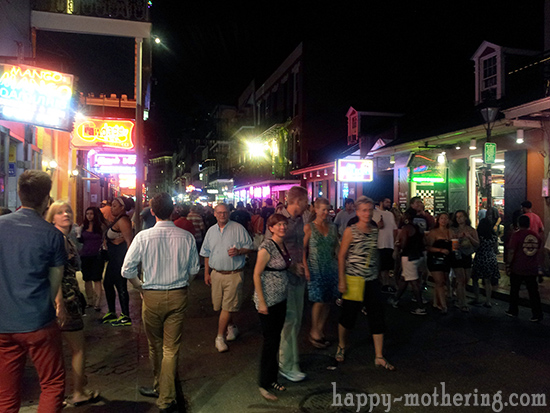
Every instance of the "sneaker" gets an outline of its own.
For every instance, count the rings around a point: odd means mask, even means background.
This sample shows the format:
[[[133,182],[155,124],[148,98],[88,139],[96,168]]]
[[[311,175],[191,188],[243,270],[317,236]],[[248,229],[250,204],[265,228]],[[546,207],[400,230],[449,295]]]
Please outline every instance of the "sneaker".
[[[422,304],[426,304],[428,303],[427,299],[423,298],[422,299]],[[414,296],[411,300],[412,302],[417,303],[417,300]]]
[[[387,285],[385,285],[381,287],[381,291],[382,293],[393,294],[397,291],[396,290],[394,287]]]
[[[542,316],[538,317],[534,317],[530,318],[530,321],[533,322],[538,322],[542,321]]]
[[[239,335],[239,331],[236,325],[229,325],[227,328],[226,342],[227,341],[234,341],[237,337]]]
[[[121,315],[117,320],[112,322],[111,325],[114,326],[131,326],[132,324],[131,318],[123,314],[121,314]]]
[[[279,370],[280,375],[291,382],[299,382],[304,380],[307,376],[305,373],[298,371],[289,371],[287,372],[283,370]]]
[[[228,351],[229,349],[223,337],[219,336],[221,337],[216,337],[215,342],[215,346],[216,348],[220,353]]]
[[[507,310],[506,312],[505,310],[505,314],[510,317],[517,317],[517,314],[513,314],[513,313]]]
[[[111,323],[117,320],[117,317],[116,313],[110,312],[108,312],[108,313],[104,315],[101,321],[103,323]]]
[[[417,308],[417,309],[411,311],[411,314],[418,315],[427,315],[427,313],[425,309],[421,308]]]
[[[399,301],[397,299],[393,298],[389,298],[387,302],[394,308],[398,308],[398,305]]]

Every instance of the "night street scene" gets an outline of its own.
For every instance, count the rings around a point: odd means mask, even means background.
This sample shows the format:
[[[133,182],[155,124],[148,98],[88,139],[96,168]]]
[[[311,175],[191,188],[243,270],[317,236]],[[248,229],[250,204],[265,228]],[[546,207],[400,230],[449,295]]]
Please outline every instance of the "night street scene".
[[[123,413],[424,412],[550,412],[550,0],[356,1],[327,4],[294,1],[0,0],[0,413],[109,412]]]

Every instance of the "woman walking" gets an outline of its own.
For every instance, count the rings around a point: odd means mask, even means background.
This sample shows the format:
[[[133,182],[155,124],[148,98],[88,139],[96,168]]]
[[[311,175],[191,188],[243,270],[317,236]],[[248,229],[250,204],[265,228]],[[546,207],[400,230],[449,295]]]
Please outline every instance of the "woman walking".
[[[129,315],[129,297],[127,287],[127,280],[121,276],[121,270],[126,252],[133,239],[132,225],[130,220],[126,213],[130,208],[130,204],[122,197],[117,197],[112,201],[111,208],[111,212],[114,217],[114,221],[107,230],[106,235],[106,241],[109,261],[105,272],[104,283],[105,294],[108,306],[108,312],[102,319],[102,323],[110,323],[114,326],[128,326],[132,324]],[[117,319],[116,310],[116,301],[115,287],[118,293],[119,302],[121,310],[121,315]]]
[[[354,327],[358,314],[364,305],[366,307],[368,323],[373,337],[375,356],[374,362],[375,366],[391,370],[396,369],[383,357],[383,343],[385,328],[384,302],[381,296],[380,285],[378,278],[378,251],[377,247],[378,229],[376,224],[372,220],[375,201],[362,195],[355,203],[358,223],[346,228],[344,232],[338,258],[339,282],[338,287],[343,296],[341,313],[338,330],[339,336],[339,343],[335,358],[339,362],[344,362],[349,330]]]
[[[330,306],[338,297],[338,269],[337,262],[338,240],[337,229],[334,224],[327,221],[330,209],[329,201],[323,197],[315,200],[314,209],[315,216],[313,222],[304,226],[304,255],[303,262],[308,264],[304,266],[306,279],[308,283],[308,290],[309,300],[313,302],[312,311],[312,323],[309,338],[312,345],[317,348],[325,348],[330,344],[325,340],[324,327],[330,311]]]
[[[451,266],[455,274],[457,282],[456,292],[458,301],[457,306],[464,312],[469,312],[469,308],[466,303],[466,285],[471,277],[472,259],[472,255],[480,244],[476,230],[472,226],[465,210],[459,210],[455,212],[451,229],[451,234],[453,242],[453,252],[451,260]]]
[[[102,289],[101,283],[104,269],[104,262],[101,256],[100,251],[103,241],[103,235],[106,228],[105,221],[101,212],[97,207],[90,207],[86,209],[79,241],[83,244],[80,254],[82,265],[82,273],[85,284],[86,297],[89,304],[93,303],[94,309],[100,312],[100,305]]]
[[[267,228],[272,234],[272,238],[265,241],[260,245],[253,277],[255,290],[254,299],[259,315],[264,340],[261,355],[259,381],[261,395],[268,400],[277,400],[277,396],[270,391],[274,390],[280,392],[287,389],[278,382],[278,355],[282,329],[285,321],[288,280],[286,269],[290,266],[291,259],[283,240],[286,233],[288,220],[283,214],[272,214],[267,221]]]
[[[500,272],[498,266],[497,255],[498,241],[497,236],[493,229],[493,225],[489,219],[485,218],[480,220],[477,230],[479,240],[479,247],[473,260],[472,273],[473,288],[475,296],[475,302],[479,301],[479,279],[483,279],[485,290],[485,299],[484,307],[488,308],[492,308],[491,298],[493,286],[498,285],[498,281],[500,277]]]
[[[62,336],[67,343],[72,353],[73,391],[71,403],[76,406],[96,401],[99,396],[99,392],[84,389],[87,383],[85,372],[85,342],[83,330],[83,304],[76,274],[80,266],[80,261],[75,244],[69,237],[73,224],[73,212],[69,204],[58,200],[50,206],[46,219],[62,232],[64,236],[68,259],[65,266],[60,290],[56,298],[56,305]]]
[[[443,313],[447,313],[446,294],[446,280],[450,271],[450,254],[452,251],[452,245],[450,233],[450,221],[448,213],[440,213],[436,220],[436,225],[434,229],[430,231],[426,239],[428,255],[427,257],[428,263],[428,268],[435,282],[435,289],[433,307],[438,309]]]

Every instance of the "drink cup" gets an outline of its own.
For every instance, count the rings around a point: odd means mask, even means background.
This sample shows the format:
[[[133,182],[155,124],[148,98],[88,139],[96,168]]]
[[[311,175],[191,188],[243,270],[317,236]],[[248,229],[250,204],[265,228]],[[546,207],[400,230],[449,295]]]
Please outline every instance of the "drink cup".
[[[452,239],[452,250],[454,251],[458,251],[459,249],[459,239],[455,238],[456,239]]]

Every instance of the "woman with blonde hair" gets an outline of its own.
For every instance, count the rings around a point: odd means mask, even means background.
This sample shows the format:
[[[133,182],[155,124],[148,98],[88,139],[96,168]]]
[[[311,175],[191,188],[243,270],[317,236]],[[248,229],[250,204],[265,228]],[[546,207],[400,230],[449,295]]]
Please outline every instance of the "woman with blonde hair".
[[[308,283],[308,292],[309,300],[313,302],[312,311],[312,322],[309,339],[312,345],[317,348],[325,348],[330,344],[325,340],[324,327],[329,314],[330,304],[338,298],[338,271],[337,258],[339,242],[336,225],[327,221],[330,207],[329,201],[325,198],[317,198],[314,204],[314,217],[313,221],[304,226],[304,253],[303,257],[305,276]]]
[[[99,396],[99,392],[84,389],[87,383],[85,372],[85,342],[83,330],[83,307],[82,296],[75,273],[80,269],[80,261],[75,244],[69,235],[73,225],[73,212],[71,207],[67,202],[56,201],[49,207],[46,220],[52,224],[63,233],[68,257],[65,267],[60,290],[56,298],[56,306],[58,319],[63,337],[71,349],[72,357],[73,383],[73,395],[71,401],[73,405],[77,406],[96,401]]]

